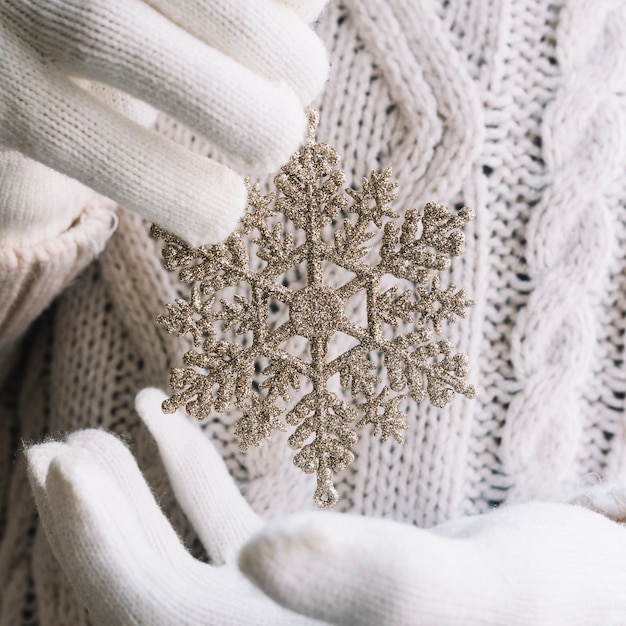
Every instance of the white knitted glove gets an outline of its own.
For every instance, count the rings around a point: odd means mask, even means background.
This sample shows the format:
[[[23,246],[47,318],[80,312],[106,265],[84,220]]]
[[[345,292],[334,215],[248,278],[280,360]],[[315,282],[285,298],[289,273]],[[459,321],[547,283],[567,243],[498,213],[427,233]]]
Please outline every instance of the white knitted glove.
[[[55,237],[70,228],[89,203],[98,201],[98,195],[80,183],[12,150],[0,150],[0,247],[15,247],[32,246]],[[143,126],[148,126],[156,119],[156,111],[148,105],[121,92],[90,81],[74,81],[110,107],[127,118]]]
[[[129,450],[112,435],[94,429],[70,435],[66,443],[48,442],[27,449],[29,475],[44,528],[57,558],[85,605],[99,624],[281,624],[299,626],[314,618],[333,624],[463,626],[518,625],[610,626],[626,624],[626,528],[598,513],[573,505],[535,503],[506,507],[485,515],[459,519],[426,531],[392,521],[321,512],[294,515],[264,526],[240,495],[216,450],[183,413],[164,416],[159,408],[166,394],[149,388],[137,396],[137,410],[155,438],[180,505],[195,528],[213,562],[211,566],[194,560],[186,551],[158,507]],[[586,499],[587,504],[626,520],[626,501],[621,493],[602,490]],[[234,562],[240,547],[239,567],[274,599],[270,600],[245,580]]]
[[[160,404],[166,397],[160,390],[146,389],[137,395],[137,410],[156,440],[173,489],[182,508],[196,530],[211,559],[211,565],[195,560],[186,550],[157,504],[130,451],[113,435],[97,430],[84,430],[71,435],[65,443],[49,442],[31,447],[26,452],[30,479],[42,523],[54,552],[71,583],[96,623],[108,626],[132,624],[160,626],[209,624],[219,626],[268,625],[302,626],[319,623],[310,618],[296,615],[268,598],[240,573],[236,564],[236,555],[240,547],[262,524],[239,492],[215,448],[183,414],[163,415]]]
[[[334,624],[369,626],[624,626],[626,622],[626,527],[582,507],[562,504],[532,503],[503,508],[484,515],[455,520],[426,531],[393,521],[327,513],[302,513],[270,524],[241,550],[240,566],[268,595],[290,609]],[[626,514],[626,501],[622,500],[622,515]]]
[[[0,144],[61,172],[188,239],[193,245],[223,238],[231,231],[244,207],[246,195],[243,180],[229,168],[188,151],[139,126],[84,89],[69,76],[101,82],[136,97],[173,116],[204,135],[239,166],[269,171],[278,167],[303,139],[306,123],[304,108],[318,94],[326,79],[328,61],[322,44],[298,13],[309,19],[325,4],[320,0],[308,4],[274,0],[15,0],[0,0]],[[54,211],[54,203],[39,213]]]

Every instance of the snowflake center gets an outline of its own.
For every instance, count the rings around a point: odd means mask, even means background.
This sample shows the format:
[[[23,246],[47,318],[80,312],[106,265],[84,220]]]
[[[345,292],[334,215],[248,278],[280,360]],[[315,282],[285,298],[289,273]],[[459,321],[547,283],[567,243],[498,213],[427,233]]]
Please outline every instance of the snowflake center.
[[[318,286],[306,287],[295,294],[290,305],[289,316],[296,333],[309,339],[331,335],[337,328],[343,317],[343,303],[341,299],[329,286]]]

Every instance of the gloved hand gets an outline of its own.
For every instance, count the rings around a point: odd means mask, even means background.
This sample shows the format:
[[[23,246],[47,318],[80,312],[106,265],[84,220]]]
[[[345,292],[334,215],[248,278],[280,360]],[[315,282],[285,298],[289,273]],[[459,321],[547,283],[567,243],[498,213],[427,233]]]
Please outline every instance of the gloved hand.
[[[269,524],[242,549],[239,565],[269,596],[294,611],[336,624],[368,626],[503,626],[623,626],[626,622],[626,527],[580,506],[549,503],[528,503],[501,508],[487,514],[458,519],[427,530],[391,521],[328,513],[302,513]],[[621,499],[621,515],[626,516],[626,500]],[[615,512],[616,499],[610,500],[610,508]]]
[[[296,514],[264,526],[240,495],[217,452],[184,414],[162,415],[160,405],[166,394],[149,388],[137,396],[137,410],[155,438],[179,502],[212,558],[212,566],[195,561],[185,550],[155,502],[128,449],[113,436],[94,429],[72,434],[66,443],[48,442],[27,449],[29,474],[41,519],[55,554],[85,605],[99,623],[192,624],[309,624],[307,615],[332,624],[388,625],[515,625],[622,626],[626,611],[626,527],[581,506],[547,503],[534,503],[505,507],[484,515],[458,519],[426,531],[392,521],[321,512]],[[585,498],[586,504],[626,522],[626,501],[621,493],[602,490]],[[248,584],[235,563],[240,548],[239,567],[274,600]]]
[[[188,151],[141,127],[83,88],[74,78],[97,81],[136,97],[173,116],[204,135],[241,167],[270,171],[278,167],[302,141],[307,123],[304,108],[322,88],[327,75],[327,57],[320,41],[299,15],[311,20],[326,2],[320,0],[304,3],[294,0],[92,0],[0,0],[0,144],[50,167],[179,234],[194,245],[212,242],[229,235],[245,205],[246,192],[242,179],[229,168]]]
[[[156,440],[173,489],[182,508],[196,530],[211,559],[211,565],[195,560],[186,550],[156,503],[129,450],[114,436],[99,430],[84,430],[71,435],[65,443],[51,442],[33,446],[26,451],[30,479],[42,523],[55,555],[95,622],[107,626],[137,624],[170,626],[174,624],[227,626],[266,625],[304,626],[319,623],[310,618],[296,615],[268,598],[238,571],[236,555],[241,545],[262,526],[262,521],[249,507],[232,480],[219,454],[193,423],[184,414],[163,415],[160,407],[166,395],[156,389],[146,389],[137,395],[137,410]]]

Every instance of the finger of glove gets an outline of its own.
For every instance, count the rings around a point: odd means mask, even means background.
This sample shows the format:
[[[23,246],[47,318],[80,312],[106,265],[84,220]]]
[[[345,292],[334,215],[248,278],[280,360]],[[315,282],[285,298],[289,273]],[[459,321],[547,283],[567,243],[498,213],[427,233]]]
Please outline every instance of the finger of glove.
[[[243,180],[229,169],[199,155],[190,152],[153,132],[136,125],[43,64],[9,32],[3,32],[0,36],[12,37],[14,45],[8,46],[0,71],[0,142],[80,182],[179,235],[193,245],[218,241],[227,237],[235,226],[246,204],[247,192]],[[23,68],[18,75],[11,67]]]
[[[307,121],[301,102],[286,84],[265,79],[221,52],[205,44],[140,0],[94,0],[88,3],[77,0],[66,0],[50,3],[45,0],[32,0],[29,12],[12,11],[9,16],[11,27],[35,49],[61,63],[70,73],[109,84],[143,100],[170,114],[202,134],[242,167],[273,171],[287,159],[303,138]],[[12,10],[13,4],[7,0],[7,6]]]
[[[34,445],[25,449],[25,453],[27,465],[27,473],[37,508],[40,520],[47,538],[55,555],[58,555],[58,550],[51,512],[46,491],[46,482],[50,465],[52,461],[60,456],[66,451],[67,447],[65,443],[54,441],[50,441],[45,443]]]
[[[286,8],[283,3],[272,0],[186,0],[175,2],[168,0],[147,0],[147,3],[200,40],[267,79],[286,83],[298,96],[303,105],[308,105],[321,91],[326,81],[328,72],[328,59],[324,46],[318,37],[295,12]]]
[[[132,553],[142,541],[141,530],[127,523],[128,503],[120,498],[114,487],[93,463],[86,461],[82,451],[72,451],[66,443],[49,442],[30,447],[26,451],[28,474],[42,524],[54,554],[81,597],[83,603],[92,611],[97,623],[124,623],[124,615],[118,614],[123,593],[132,595],[131,588],[137,584],[132,576],[126,581],[124,565],[127,559],[131,562],[144,562],[145,554],[139,559]],[[116,534],[118,524],[122,525],[123,543],[132,542],[132,548],[123,558],[119,551],[123,544],[108,545]],[[90,504],[95,496],[96,510],[90,510]],[[116,517],[114,522],[110,519],[111,513]],[[122,589],[116,590],[116,585],[123,585]],[[96,590],[101,585],[102,591]]]
[[[156,502],[131,453],[122,442],[113,435],[96,429],[88,429],[71,434],[65,443],[57,442],[49,442],[33,446],[26,450],[29,476],[35,497],[46,531],[51,520],[51,516],[46,489],[46,482],[51,463],[67,455],[75,464],[81,460],[90,465],[97,465],[115,481],[120,492],[125,495],[130,513],[136,518],[142,529],[142,534],[150,547],[172,564],[178,563],[184,556],[184,547]],[[56,540],[54,532],[46,533],[53,548]]]
[[[313,624],[309,620],[295,615],[270,601],[235,570],[211,567],[196,561],[181,548],[179,561],[170,561],[155,551],[146,522],[137,512],[137,507],[147,504],[141,500],[134,503],[128,498],[138,496],[137,489],[125,487],[118,479],[121,472],[137,470],[124,465],[110,473],[112,462],[126,460],[106,449],[114,439],[116,449],[120,444],[114,437],[98,431],[85,431],[84,436],[72,436],[71,444],[44,444],[27,451],[33,483],[45,499],[45,509],[57,558],[95,623],[110,626],[139,623],[154,626],[169,626],[173,624],[236,626],[247,624],[258,626],[287,626]]]
[[[85,457],[96,460],[98,464],[115,482],[128,503],[129,511],[141,527],[144,538],[151,549],[170,563],[177,563],[181,558],[182,543],[158,505],[131,452],[117,437],[100,430],[91,429],[75,432],[67,438],[67,448],[84,453]]]
[[[150,127],[156,120],[158,116],[158,111],[145,102],[131,97],[127,94],[102,83],[76,78],[71,79],[82,88],[99,98],[103,102],[132,121],[145,127]]]
[[[211,605],[206,590],[219,591],[219,581],[210,568],[196,561],[182,549],[178,567],[164,560],[152,550],[144,535],[144,529],[137,518],[120,486],[96,463],[89,461],[81,451],[69,449],[67,453],[51,462],[46,483],[46,489],[63,569],[83,602],[94,616],[96,623],[107,624],[145,623],[154,625],[180,623],[185,617],[185,607],[202,605],[206,614]],[[205,598],[199,598],[200,589]]]
[[[438,625],[466,624],[526,626],[550,623],[618,623],[626,610],[622,591],[626,582],[626,528],[580,507],[543,503],[531,503],[501,508],[492,513],[453,520],[429,531],[390,521],[329,514],[309,514],[294,516],[269,525],[243,548],[239,561],[241,569],[274,599],[296,611],[338,624],[395,624]]]
[[[294,611],[335,624],[384,625],[408,624],[438,626],[465,623],[463,617],[472,615],[471,611],[480,601],[504,591],[497,582],[467,543],[443,539],[411,526],[390,521],[327,513],[306,513],[289,517],[269,524],[242,549],[239,560],[241,570],[273,599]],[[471,567],[473,578],[467,578],[467,567]],[[468,596],[471,600],[469,607],[464,605]]]
[[[170,415],[164,415],[161,409],[161,403],[168,398],[161,390],[148,388],[141,391],[136,397],[136,409],[156,440],[162,460],[179,503],[194,527],[213,562],[217,564],[230,561],[246,540],[261,527],[261,521],[246,502],[216,449],[196,425],[180,411]]]
[[[327,4],[327,0],[280,0],[281,3],[288,7],[299,15],[301,19],[308,23],[312,22],[317,19],[317,18]]]

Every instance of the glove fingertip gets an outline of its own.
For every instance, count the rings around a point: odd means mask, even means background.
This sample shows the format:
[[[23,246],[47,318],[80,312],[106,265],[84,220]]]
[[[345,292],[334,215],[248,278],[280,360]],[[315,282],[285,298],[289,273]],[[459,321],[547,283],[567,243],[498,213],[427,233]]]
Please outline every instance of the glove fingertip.
[[[142,419],[154,412],[158,412],[161,413],[161,403],[169,397],[160,388],[147,387],[142,389],[136,394],[135,401],[135,407]]]
[[[273,86],[275,107],[279,112],[278,118],[280,122],[279,127],[271,117],[272,112],[276,118],[276,112],[268,111],[260,112],[257,123],[260,143],[257,143],[254,158],[249,161],[250,166],[256,171],[271,172],[281,167],[298,148],[304,140],[308,126],[308,116],[305,111],[302,102],[293,89],[283,82],[275,82]]]
[[[29,446],[23,451],[26,456],[28,475],[32,485],[40,489],[44,489],[50,466],[54,459],[63,454],[66,449],[66,444],[56,441],[51,441]]]
[[[177,420],[179,417],[187,421],[185,417],[178,411],[171,415],[165,415],[162,407],[163,402],[169,398],[161,389],[153,388],[144,388],[136,395],[135,402],[135,407],[139,415],[144,423],[153,434],[161,430],[163,425],[167,421]]]
[[[50,497],[56,504],[55,508],[57,512],[74,509],[81,500],[86,487],[85,483],[85,475],[89,472],[91,484],[94,485],[98,470],[97,466],[86,468],[83,461],[81,471],[77,471],[77,466],[74,456],[66,452],[66,454],[56,457],[51,461],[46,479],[46,490]]]
[[[118,521],[128,514],[128,506],[118,484],[107,472],[104,466],[83,450],[68,448],[65,454],[56,458],[51,462],[46,481],[46,490],[49,501],[54,503],[53,518],[55,525],[77,528],[82,526],[87,534],[94,523],[101,528],[106,528],[107,521],[105,516],[114,513]]]
[[[332,526],[314,512],[293,515],[269,524],[245,544],[240,553],[238,559],[241,570],[265,590],[265,584],[283,575],[297,578],[294,572],[304,565],[307,570],[315,564],[315,559],[326,556],[333,541]]]
[[[193,247],[204,245],[211,245],[227,238],[236,227],[247,204],[247,188],[241,176],[222,165],[207,159],[198,159],[198,155],[189,155],[190,164],[193,165],[194,175],[187,182],[184,194],[175,194],[175,200],[169,203],[161,198],[158,205],[151,206],[149,210],[141,211],[145,216],[180,237]]]
[[[236,228],[247,204],[248,192],[243,179],[232,171],[224,169],[220,171],[214,170],[213,186],[210,201],[212,206],[211,210],[204,210],[195,217],[194,221],[189,223],[189,232],[182,235],[193,247],[209,243],[213,243],[225,240]]]
[[[327,581],[330,574],[337,578],[336,584],[340,586],[342,575],[336,575],[339,567],[356,559],[344,554],[344,545],[333,536],[333,520],[325,519],[314,512],[291,516],[269,524],[243,546],[238,556],[238,565],[243,574],[273,600],[294,611],[320,619],[328,619],[327,610],[322,608],[323,599],[328,593]]]
[[[135,403],[138,414],[156,442],[162,456],[174,458],[181,454],[190,454],[198,435],[198,430],[196,426],[180,409],[172,414],[164,414],[161,403],[169,397],[159,389],[148,388],[139,392],[136,397]],[[205,448],[208,443],[203,441]]]

